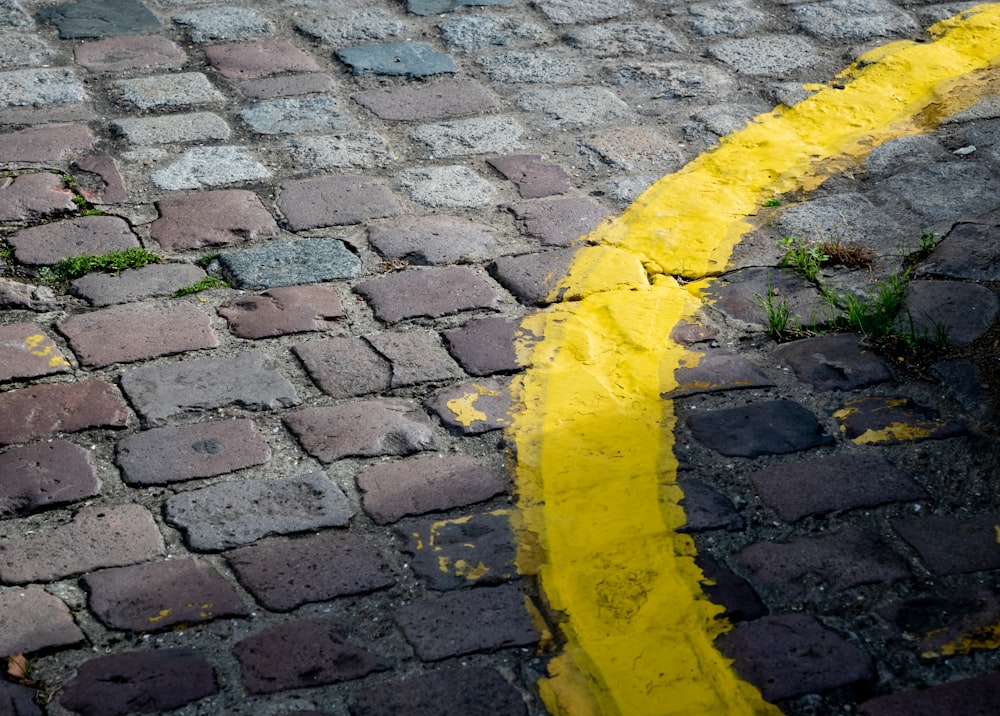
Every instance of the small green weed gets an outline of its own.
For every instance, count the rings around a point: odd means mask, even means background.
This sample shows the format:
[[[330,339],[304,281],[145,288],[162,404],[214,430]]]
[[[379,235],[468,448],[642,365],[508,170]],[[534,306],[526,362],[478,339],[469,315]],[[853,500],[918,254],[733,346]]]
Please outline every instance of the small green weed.
[[[137,268],[162,261],[159,256],[141,248],[132,248],[99,255],[86,255],[66,258],[45,270],[38,271],[39,277],[59,282],[70,281],[92,272],[111,273],[118,273],[125,270]]]
[[[221,279],[211,276],[207,276],[196,283],[189,286],[180,288],[171,295],[175,298],[202,292],[202,291],[214,288],[227,288],[228,284]]]
[[[790,268],[811,281],[816,280],[816,276],[823,263],[829,260],[830,256],[823,252],[820,245],[803,239],[799,237],[785,237],[779,241],[779,245],[785,250],[779,266]]]
[[[787,301],[783,299],[775,301],[776,292],[768,280],[768,288],[765,296],[756,295],[757,305],[766,313],[768,333],[777,341],[783,341],[787,336],[790,329],[790,311]]]
[[[207,269],[210,264],[214,261],[218,259],[219,255],[217,252],[213,254],[208,254],[198,258],[194,263],[203,269]]]
[[[823,293],[824,298],[833,305],[843,309],[846,326],[869,337],[880,338],[887,336],[894,332],[896,317],[906,296],[909,270],[901,274],[895,274],[878,284],[875,291],[863,299],[850,294],[835,294],[829,291]]]
[[[777,207],[782,205],[782,202],[778,199],[769,199],[763,203],[763,207]]]
[[[86,198],[81,195],[77,194],[71,200],[78,208],[79,211],[82,216],[86,216],[103,215],[104,212],[94,207]]]

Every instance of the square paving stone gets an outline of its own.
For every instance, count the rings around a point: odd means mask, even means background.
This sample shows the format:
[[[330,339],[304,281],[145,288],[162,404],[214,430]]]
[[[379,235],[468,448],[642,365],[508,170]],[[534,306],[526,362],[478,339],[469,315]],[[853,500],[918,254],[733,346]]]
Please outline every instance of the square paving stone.
[[[97,495],[100,490],[100,483],[86,449],[64,440],[51,440],[46,442],[11,448],[0,454],[0,519],[18,516],[80,500]]]
[[[485,376],[501,372],[514,372],[524,367],[516,345],[526,354],[538,339],[537,335],[522,326],[520,320],[496,316],[489,316],[481,319],[473,319],[460,328],[448,330],[442,333],[451,353],[467,373],[476,376]]]
[[[97,140],[88,127],[81,124],[63,124],[57,126],[25,129],[19,131],[0,134],[0,154],[8,162],[39,162],[58,161],[70,154],[79,154],[92,148]]]
[[[62,177],[52,172],[34,172],[11,177],[5,177],[0,183],[0,221],[24,221],[42,218],[48,216],[74,211],[73,194],[66,186]]]
[[[357,284],[353,289],[368,301],[377,318],[388,323],[396,323],[410,318],[423,317],[435,318],[474,309],[498,309],[499,296],[491,284],[475,269],[459,266],[444,267],[410,269],[363,281]]]
[[[93,306],[99,307],[140,301],[150,298],[169,297],[179,290],[194,285],[207,277],[206,272],[196,265],[183,263],[166,263],[150,265],[113,274],[91,273],[73,281],[70,285],[70,294],[84,299]]]
[[[446,389],[429,401],[428,405],[448,427],[467,435],[477,434],[503,428],[513,423],[514,407],[509,378],[486,378],[478,381],[460,384]]]
[[[1000,568],[1000,541],[997,536],[1000,529],[1000,514],[986,514],[965,518],[938,515],[904,518],[893,520],[893,528],[914,548],[931,571],[940,575],[960,574]]]
[[[232,650],[241,665],[243,686],[252,694],[266,694],[291,689],[312,687],[358,679],[376,671],[387,669],[388,664],[371,652],[348,641],[348,630],[342,622],[326,616],[289,622],[266,630],[242,640]]]
[[[567,191],[572,184],[572,177],[558,165],[545,162],[540,155],[513,154],[488,159],[487,162],[517,186],[520,195],[527,199],[540,198],[561,194]]]
[[[391,363],[392,373],[390,383],[390,388],[401,388],[428,382],[439,382],[453,379],[463,375],[441,344],[441,340],[435,332],[414,330],[375,333],[364,335],[365,340]]]
[[[27,228],[16,232],[6,239],[15,249],[15,257],[18,262],[31,265],[53,265],[66,258],[87,255],[101,255],[116,251],[140,247],[139,241],[125,220],[112,216],[85,216]]]
[[[477,667],[441,670],[405,679],[388,688],[383,685],[366,688],[358,693],[352,713],[358,716],[397,716],[404,713],[408,716],[526,716],[527,708],[518,690],[506,681],[502,675],[493,669]]]
[[[209,64],[214,67],[225,77],[237,79],[259,78],[286,72],[318,72],[320,68],[315,59],[284,39],[241,42],[209,46],[205,48],[205,57]]]
[[[763,370],[743,357],[737,355],[714,353],[707,353],[693,366],[682,366],[675,370],[674,378],[678,386],[673,390],[663,396],[673,398],[703,393],[739,389],[773,387],[774,383]]]
[[[812,537],[802,537],[786,542],[760,542],[749,546],[739,553],[737,560],[756,585],[777,593],[787,600],[795,600],[806,596],[808,591],[819,582],[819,588],[835,592],[844,591],[860,585],[894,581],[910,575],[905,560],[872,535],[856,527],[848,526],[833,533]]]
[[[160,215],[150,226],[150,235],[165,251],[181,251],[274,237],[280,232],[275,221],[255,193],[247,190],[214,190],[164,198],[155,203]]]
[[[168,39],[158,35],[136,35],[118,37],[81,43],[74,48],[75,62],[93,72],[113,74],[135,70],[164,69],[179,69],[186,63],[187,57],[179,47]]]
[[[106,507],[88,506],[80,508],[69,523],[43,527],[23,533],[7,534],[0,543],[0,584],[21,584],[50,581],[85,573],[99,568],[123,566],[162,557],[164,552],[164,542],[151,513],[144,507],[133,504]]]
[[[352,96],[353,100],[383,120],[423,120],[446,119],[472,115],[486,114],[496,109],[498,101],[477,82],[470,80],[443,80],[435,83],[417,86],[407,85],[363,91]]]
[[[121,470],[124,481],[131,485],[166,484],[198,478],[215,476],[265,463],[271,456],[270,447],[251,421],[242,419],[207,422],[184,426],[157,428],[132,434],[117,443],[115,461]]]
[[[361,45],[342,48],[336,52],[336,57],[345,64],[351,67],[354,75],[369,73],[392,76],[403,76],[414,78],[457,72],[457,67],[449,57],[436,51],[426,42],[414,42]]]
[[[854,443],[860,445],[888,445],[912,443],[930,439],[944,439],[964,434],[966,429],[959,424],[941,420],[936,410],[927,406],[920,405],[905,397],[868,397],[849,401],[839,410],[834,411],[833,416],[840,425],[841,432]]]
[[[407,515],[418,515],[434,511],[442,511],[483,501],[506,491],[508,486],[506,476],[462,456],[422,456],[400,461],[377,464],[364,469],[357,475],[357,483],[362,495],[363,510],[378,524],[382,525],[394,522]]]
[[[495,230],[487,225],[455,217],[435,215],[424,217],[414,217],[386,223],[377,223],[369,226],[369,242],[386,259],[399,260],[418,265],[433,265],[476,262],[495,257],[500,249]]]
[[[759,688],[764,698],[771,702],[846,686],[870,687],[876,677],[872,657],[833,631],[825,627],[814,617],[802,613],[764,617],[738,625],[730,632],[719,637],[715,644],[724,655],[735,660],[734,668],[740,676]]]
[[[347,336],[307,342],[296,345],[292,350],[302,362],[310,376],[324,392],[334,398],[345,398],[386,391],[391,385],[392,367],[388,359],[362,339],[354,336]]]
[[[192,41],[198,43],[214,42],[222,40],[245,40],[273,33],[275,28],[271,21],[254,9],[228,6],[216,6],[208,8],[193,10],[176,15],[171,18],[175,23],[189,27]]]
[[[532,306],[540,306],[559,301],[566,297],[566,290],[562,285],[569,273],[569,269],[577,250],[568,248],[550,251],[512,256],[501,256],[490,265],[490,270],[501,284],[515,296],[521,303]]]
[[[124,716],[131,713],[162,713],[217,693],[218,687],[214,668],[209,662],[187,649],[164,649],[153,651],[132,651],[93,658],[83,663],[77,670],[76,676],[64,688],[59,700],[62,706],[82,714],[108,716]]]
[[[395,531],[403,541],[401,550],[410,557],[410,566],[432,589],[441,590],[459,589],[477,585],[496,585],[518,577],[516,562],[517,550],[510,522],[510,510],[496,510],[491,512],[449,519],[415,519],[398,522]]]
[[[789,400],[761,401],[740,407],[700,412],[689,415],[686,422],[697,440],[708,447],[728,456],[754,457],[771,454],[786,454],[834,444],[833,438],[823,433],[822,427],[811,412],[799,404]]]
[[[221,253],[218,258],[227,276],[236,287],[246,289],[264,289],[355,278],[361,273],[361,260],[339,239],[316,238],[287,241],[273,241],[258,247]]]
[[[608,214],[603,208],[591,199],[584,197],[568,197],[566,198],[553,198],[519,203],[502,207],[513,215],[517,227],[522,234],[537,237],[543,246],[569,246],[596,229]]]
[[[293,478],[247,478],[224,482],[172,496],[165,502],[164,515],[166,520],[183,531],[191,548],[198,551],[223,550],[252,542],[264,536],[297,532],[328,527],[342,527],[347,525],[355,511],[345,494],[322,472],[314,472]]]
[[[144,4],[135,0],[81,0],[77,2],[44,7],[38,11],[38,16],[56,26],[62,39],[104,38],[127,35],[153,34],[161,29],[160,23]]]
[[[1000,674],[994,672],[972,678],[959,680],[915,690],[876,697],[861,704],[860,709],[861,716],[938,716],[944,714],[961,714],[965,716],[993,716],[1000,701]]]
[[[130,363],[190,351],[217,347],[219,343],[211,328],[211,317],[197,305],[180,302],[159,302],[155,303],[136,303],[111,307],[73,316],[58,324],[58,328],[68,339],[81,364],[87,367],[101,367],[119,363]]]
[[[337,100],[332,97],[293,97],[262,100],[242,109],[238,115],[251,131],[260,135],[297,135],[305,133],[340,133],[356,126],[356,122],[352,116],[341,108]]]
[[[91,610],[101,622],[110,628],[135,632],[151,632],[169,629],[178,625],[193,624],[224,617],[245,616],[248,612],[234,588],[210,566],[194,559],[177,559],[96,571],[84,576],[81,581],[88,594],[88,602]]]
[[[426,416],[418,406],[410,401],[398,399],[378,399],[332,406],[307,408],[288,415],[284,422],[308,453],[326,464],[350,456],[369,456],[406,455],[435,448],[434,436]]]
[[[929,659],[967,653],[975,649],[995,649],[993,634],[996,624],[1000,622],[1000,590],[994,588],[943,595],[934,594],[891,604],[879,610],[879,614],[889,622],[908,641],[913,642],[921,659]]]
[[[205,75],[199,72],[187,72],[170,75],[161,75],[128,79],[115,81],[112,85],[124,101],[143,111],[158,109],[187,107],[191,105],[212,104],[221,104],[225,102],[225,98],[214,86]]]
[[[893,380],[894,376],[888,363],[870,351],[862,349],[860,345],[861,336],[852,334],[829,334],[786,343],[778,346],[774,351],[775,358],[788,364],[799,379],[822,391],[850,391]]]
[[[262,606],[272,611],[287,612],[307,603],[325,601],[341,596],[367,593],[392,586],[396,580],[379,551],[358,534],[327,530],[317,534],[291,538],[269,538],[252,545],[235,549],[224,555],[242,584]]]
[[[116,389],[107,383],[98,379],[89,379],[75,383],[41,384],[0,393],[0,445],[28,442],[37,438],[47,437],[57,432],[70,433],[94,427],[125,427],[129,416],[128,408]]]
[[[346,316],[339,295],[331,287],[306,285],[274,288],[258,296],[244,296],[220,305],[218,311],[229,323],[230,330],[238,337],[256,339],[302,332],[324,332],[337,328]]]
[[[929,494],[908,473],[898,468],[883,457],[876,455],[840,454],[807,461],[799,461],[773,465],[752,474],[750,478],[764,503],[773,508],[781,519],[787,522],[795,522],[807,516],[862,507],[872,507],[891,502],[925,499]]]
[[[684,479],[678,483],[683,492],[681,501],[686,519],[685,524],[676,530],[682,533],[696,533],[710,530],[725,529],[731,531],[744,529],[745,523],[733,503],[727,496],[698,480]]]
[[[69,647],[83,642],[87,639],[74,621],[66,604],[58,598],[39,588],[30,588],[25,590],[0,593],[0,655],[28,654],[52,647]],[[4,704],[0,698],[0,709]],[[18,712],[13,712],[13,716],[17,716]]]
[[[355,176],[333,176],[316,179],[293,180],[283,183],[278,197],[278,207],[289,223],[290,228],[295,231],[331,226],[358,224],[376,218],[384,218],[399,214],[401,209],[392,192],[383,184],[378,181]]]
[[[231,358],[204,358],[163,365],[138,368],[125,372],[121,378],[121,386],[147,425],[156,425],[179,413],[206,411],[228,405],[238,405],[249,410],[269,410],[297,405],[300,401],[294,387],[273,365],[265,355],[254,352],[245,352]]]
[[[894,325],[897,331],[936,342],[943,342],[951,346],[969,346],[991,329],[1000,313],[1000,297],[987,287],[976,284],[957,281],[938,281],[916,280],[907,284],[907,294]]]
[[[30,323],[14,323],[0,326],[0,382],[37,377],[68,371],[71,367],[51,337],[45,334],[38,325]]]
[[[527,598],[516,583],[494,587],[486,587],[447,593],[439,598],[407,605],[396,610],[396,621],[421,661],[436,661],[455,656],[514,647],[526,647],[537,643],[539,638],[527,606]]]

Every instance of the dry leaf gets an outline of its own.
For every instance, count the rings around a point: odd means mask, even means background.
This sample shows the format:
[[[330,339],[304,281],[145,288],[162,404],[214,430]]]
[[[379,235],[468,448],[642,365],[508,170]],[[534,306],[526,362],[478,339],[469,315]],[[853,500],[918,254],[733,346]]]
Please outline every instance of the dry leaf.
[[[12,678],[20,680],[26,678],[26,674],[28,669],[28,663],[23,654],[15,654],[8,657],[8,665],[7,672]]]

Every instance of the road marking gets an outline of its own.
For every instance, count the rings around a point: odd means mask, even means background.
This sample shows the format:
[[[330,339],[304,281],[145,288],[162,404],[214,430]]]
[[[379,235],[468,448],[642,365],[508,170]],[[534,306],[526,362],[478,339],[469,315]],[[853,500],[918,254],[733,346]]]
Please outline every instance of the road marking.
[[[653,186],[620,216],[593,233],[553,297],[563,301],[525,320],[523,326],[543,339],[518,347],[529,369],[513,385],[519,406],[510,434],[516,448],[517,493],[524,523],[518,567],[523,574],[537,574],[544,598],[560,623],[566,643],[538,687],[552,714],[691,715],[777,714],[713,647],[714,638],[729,627],[702,593],[692,539],[675,531],[685,522],[673,453],[674,406],[660,396],[677,386],[672,375],[682,361],[696,365],[698,358],[668,338],[677,321],[694,319],[705,280],[681,286],[671,275],[697,280],[720,273],[760,205],[780,194],[812,190],[830,176],[859,163],[874,147],[894,137],[926,131],[991,90],[1000,58],[1000,5],[988,4],[933,26],[931,43],[895,42],[866,54],[832,83],[792,108],[779,107]]]

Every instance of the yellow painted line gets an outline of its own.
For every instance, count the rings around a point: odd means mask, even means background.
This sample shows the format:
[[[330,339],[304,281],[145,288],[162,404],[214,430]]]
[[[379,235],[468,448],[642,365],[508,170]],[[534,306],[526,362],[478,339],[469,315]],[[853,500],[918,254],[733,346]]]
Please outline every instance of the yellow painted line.
[[[896,42],[867,54],[828,86],[792,108],[780,107],[650,188],[619,217],[594,233],[552,298],[561,301],[523,324],[542,340],[519,347],[528,370],[513,386],[519,406],[510,434],[515,445],[518,501],[524,519],[518,565],[522,573],[538,575],[541,590],[567,641],[538,687],[552,714],[695,715],[778,714],[753,687],[738,679],[712,641],[729,626],[715,617],[722,611],[703,597],[691,539],[675,531],[684,521],[673,449],[673,405],[659,396],[675,387],[674,369],[698,360],[668,338],[677,321],[695,317],[704,280],[682,287],[670,275],[698,279],[724,271],[733,247],[750,227],[749,219],[766,200],[791,191],[810,191],[835,172],[857,164],[873,147],[892,138],[923,131],[971,104],[992,85],[1000,51],[1000,6],[990,4],[934,26],[928,43]]]

